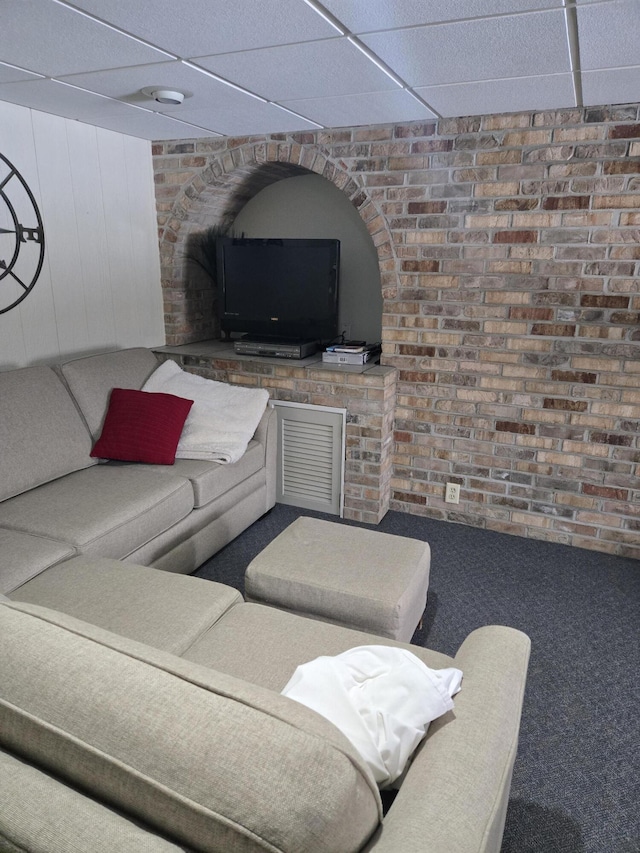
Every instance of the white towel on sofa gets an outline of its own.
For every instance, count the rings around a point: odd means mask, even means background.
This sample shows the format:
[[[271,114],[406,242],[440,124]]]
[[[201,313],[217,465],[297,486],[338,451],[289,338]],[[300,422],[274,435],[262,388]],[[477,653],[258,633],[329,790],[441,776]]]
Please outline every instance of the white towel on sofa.
[[[262,389],[246,388],[212,380],[184,371],[173,360],[167,360],[158,367],[145,383],[142,390],[148,392],[173,394],[194,401],[181,435],[175,458],[200,459],[228,463],[238,461],[244,453],[265,411],[269,398],[268,390]]]
[[[298,667],[281,693],[309,707],[335,724],[352,743],[370,767],[379,786],[388,786],[400,777],[413,752],[424,737],[430,722],[453,708],[453,696],[460,690],[462,671],[452,668],[434,670],[426,666],[417,656],[402,648],[372,645],[353,648],[335,657],[323,656]]]

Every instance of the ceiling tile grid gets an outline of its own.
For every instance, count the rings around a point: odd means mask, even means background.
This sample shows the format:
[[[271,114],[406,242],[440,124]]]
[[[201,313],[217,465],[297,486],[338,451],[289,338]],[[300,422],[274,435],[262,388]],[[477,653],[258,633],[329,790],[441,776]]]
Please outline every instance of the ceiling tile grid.
[[[368,0],[180,0],[74,0],[3,0],[0,33],[0,99],[152,140],[217,135],[248,135],[320,128],[392,123],[436,118],[634,102],[640,99],[640,0]],[[147,93],[156,88],[168,88],[184,95],[182,104],[160,104]]]

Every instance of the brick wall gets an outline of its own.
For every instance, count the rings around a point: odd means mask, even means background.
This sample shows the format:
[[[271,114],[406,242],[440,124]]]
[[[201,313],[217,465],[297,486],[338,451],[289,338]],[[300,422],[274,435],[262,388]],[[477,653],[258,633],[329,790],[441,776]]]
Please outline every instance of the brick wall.
[[[379,254],[384,301],[382,363],[396,368],[390,505],[393,509],[640,558],[640,170],[640,118],[638,105],[490,116],[244,139],[192,140],[154,144],[168,342],[181,343],[209,334],[211,293],[191,283],[180,254],[190,231],[209,221],[231,220],[246,200],[267,183],[304,169],[322,174],[346,192],[366,223]],[[461,484],[460,505],[444,504],[444,482]]]

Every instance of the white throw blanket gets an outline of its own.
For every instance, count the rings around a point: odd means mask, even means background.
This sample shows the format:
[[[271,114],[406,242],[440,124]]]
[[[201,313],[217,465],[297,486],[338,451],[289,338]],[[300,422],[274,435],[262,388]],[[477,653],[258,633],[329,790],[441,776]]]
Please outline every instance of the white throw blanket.
[[[241,387],[215,381],[184,371],[173,360],[167,360],[158,367],[143,386],[142,391],[171,394],[194,401],[181,435],[175,458],[200,459],[227,463],[235,462],[241,458],[260,421],[268,403],[269,395],[267,390]]]
[[[437,670],[430,669],[415,655],[405,649],[385,646],[370,645],[353,648],[335,657],[323,656],[298,667],[281,693],[317,711],[339,728],[352,743],[370,767],[379,786],[388,786],[400,777],[411,755],[425,735],[430,722],[454,707],[452,697],[460,690],[462,671],[452,668]]]

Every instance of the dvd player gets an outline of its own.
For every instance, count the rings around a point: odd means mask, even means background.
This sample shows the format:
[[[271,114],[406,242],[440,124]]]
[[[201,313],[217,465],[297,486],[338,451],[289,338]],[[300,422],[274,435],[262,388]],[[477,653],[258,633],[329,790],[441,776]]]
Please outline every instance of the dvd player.
[[[270,339],[256,339],[242,338],[234,342],[234,349],[237,354],[296,359],[302,359],[314,354],[318,348],[318,340],[295,340],[274,338]]]

